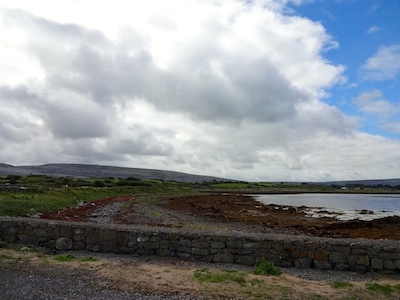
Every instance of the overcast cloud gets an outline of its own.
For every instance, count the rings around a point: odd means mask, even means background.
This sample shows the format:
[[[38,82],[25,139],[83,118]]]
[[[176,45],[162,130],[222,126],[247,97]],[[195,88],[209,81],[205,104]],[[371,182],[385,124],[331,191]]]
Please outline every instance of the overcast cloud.
[[[346,82],[345,67],[329,62],[323,55],[339,46],[320,23],[288,13],[283,0],[249,1],[228,0],[192,1],[149,1],[126,4],[126,1],[73,1],[62,4],[43,0],[32,2],[12,0],[2,3],[0,25],[0,68],[0,161],[14,165],[64,162],[75,163],[91,163],[132,167],[156,168],[248,180],[323,180],[400,177],[400,141],[363,133],[358,119],[342,113],[337,107],[326,104],[323,100],[329,96],[329,88]],[[366,78],[376,80],[395,77],[400,68],[389,60],[398,56],[398,44],[382,48],[365,63]],[[385,100],[378,90],[362,94],[353,101],[362,112],[378,114],[393,113],[390,102],[385,107]],[[297,6],[311,1],[292,0]],[[385,124],[395,130],[397,124]]]

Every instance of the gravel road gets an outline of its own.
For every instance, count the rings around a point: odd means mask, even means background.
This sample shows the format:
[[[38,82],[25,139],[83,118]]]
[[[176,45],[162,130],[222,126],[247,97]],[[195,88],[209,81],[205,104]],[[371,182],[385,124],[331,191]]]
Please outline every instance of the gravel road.
[[[23,264],[16,264],[12,265],[0,265],[0,299],[5,300],[43,300],[47,299],[52,300],[111,300],[165,300],[194,300],[200,298],[191,298],[187,296],[179,296],[147,295],[109,289],[103,287],[95,280],[90,276],[91,272],[84,270],[74,270],[68,269],[68,272],[61,268],[49,267],[41,267],[29,266],[28,268]]]

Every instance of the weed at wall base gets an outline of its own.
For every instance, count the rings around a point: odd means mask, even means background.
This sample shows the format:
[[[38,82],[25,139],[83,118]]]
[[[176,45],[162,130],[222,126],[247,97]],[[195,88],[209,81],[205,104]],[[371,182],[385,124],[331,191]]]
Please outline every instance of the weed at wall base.
[[[256,266],[253,273],[256,275],[274,276],[278,276],[282,274],[282,270],[279,268],[273,265],[272,263],[265,259],[262,259]]]

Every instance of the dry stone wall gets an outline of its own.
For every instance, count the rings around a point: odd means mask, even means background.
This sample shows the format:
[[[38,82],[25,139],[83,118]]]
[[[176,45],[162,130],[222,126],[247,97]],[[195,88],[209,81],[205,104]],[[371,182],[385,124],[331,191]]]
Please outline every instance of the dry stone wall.
[[[0,240],[12,243],[40,246],[62,251],[75,250],[87,250],[97,252],[105,252],[122,253],[134,255],[152,255],[168,257],[179,257],[208,262],[253,265],[259,260],[265,258],[278,266],[287,267],[327,269],[362,271],[400,272],[400,242],[396,241],[353,239],[334,239],[300,236],[239,233],[235,234],[222,233],[214,234],[207,232],[161,228],[127,226],[119,225],[105,225],[20,218],[12,218],[2,217],[0,221]]]

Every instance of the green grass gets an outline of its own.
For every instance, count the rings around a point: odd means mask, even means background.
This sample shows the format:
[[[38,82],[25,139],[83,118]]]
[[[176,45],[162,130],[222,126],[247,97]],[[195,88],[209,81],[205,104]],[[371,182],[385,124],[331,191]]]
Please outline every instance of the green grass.
[[[263,283],[265,281],[263,281],[259,279],[253,279],[249,281],[248,282],[252,285],[259,285]]]
[[[177,194],[191,192],[191,189],[181,187],[175,183],[153,183],[148,186],[121,186],[109,188],[101,187],[74,187],[65,189],[45,188],[42,187],[23,190],[16,192],[0,192],[0,216],[22,216],[31,215],[40,212],[53,211],[75,206],[78,200],[82,200],[89,202],[102,199],[107,197],[140,194],[168,194],[173,193]]]
[[[351,283],[339,281],[336,281],[332,283],[332,286],[335,288],[348,288],[353,287],[353,284]]]
[[[79,260],[82,262],[93,262],[98,261],[98,259],[92,256],[89,256],[85,257]]]
[[[58,255],[54,257],[54,260],[56,260],[60,262],[67,262],[76,260],[76,257],[74,255],[70,254],[60,254],[62,255]]]
[[[160,212],[152,211],[148,213],[151,214],[149,215],[155,218],[161,218],[162,216],[162,214]]]
[[[76,200],[72,194],[66,191],[60,190],[50,190],[37,189],[33,190],[23,190],[17,193],[9,192],[0,193],[0,215],[19,216],[41,212],[60,209],[71,206],[76,204]]]
[[[4,254],[0,254],[0,260],[12,259],[12,257]]]
[[[236,282],[240,284],[244,284],[246,282],[245,279],[246,274],[245,274],[241,272],[228,270],[213,272],[211,272],[207,269],[201,269],[199,270],[195,270],[193,275],[195,279],[199,280],[200,282],[204,282],[219,283],[229,281]]]
[[[367,289],[376,292],[381,293],[386,295],[390,295],[393,291],[393,287],[391,285],[387,284],[369,283],[367,283],[366,286]]]
[[[278,276],[282,274],[282,270],[279,268],[275,266],[267,260],[266,259],[262,259],[256,266],[253,273],[257,275],[276,276]]]
[[[210,187],[222,189],[246,189],[257,188],[257,185],[253,183],[238,183],[234,182],[236,183],[221,183],[211,184]]]

